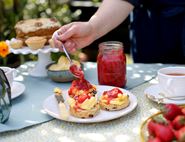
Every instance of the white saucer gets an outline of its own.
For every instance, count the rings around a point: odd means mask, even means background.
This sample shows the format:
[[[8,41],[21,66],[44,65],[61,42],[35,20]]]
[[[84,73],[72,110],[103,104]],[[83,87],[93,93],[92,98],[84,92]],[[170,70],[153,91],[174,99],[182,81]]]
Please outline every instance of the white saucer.
[[[173,99],[165,98],[158,94],[162,91],[161,90],[158,84],[154,85],[152,85],[145,89],[144,93],[147,97],[153,101],[157,102],[158,103],[167,104],[171,103],[179,105],[184,104],[185,104],[185,99],[178,100],[176,99],[177,100]]]
[[[11,99],[13,99],[21,95],[25,90],[25,85],[19,82],[13,82],[11,90]]]

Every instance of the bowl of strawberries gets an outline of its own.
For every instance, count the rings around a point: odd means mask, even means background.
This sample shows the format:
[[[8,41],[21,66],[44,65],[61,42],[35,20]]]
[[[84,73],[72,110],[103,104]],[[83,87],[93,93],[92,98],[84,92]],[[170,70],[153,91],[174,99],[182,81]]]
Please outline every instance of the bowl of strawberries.
[[[175,104],[165,104],[161,111],[153,115],[144,121],[141,126],[140,133],[141,141],[144,142],[185,142],[185,106],[179,106]]]

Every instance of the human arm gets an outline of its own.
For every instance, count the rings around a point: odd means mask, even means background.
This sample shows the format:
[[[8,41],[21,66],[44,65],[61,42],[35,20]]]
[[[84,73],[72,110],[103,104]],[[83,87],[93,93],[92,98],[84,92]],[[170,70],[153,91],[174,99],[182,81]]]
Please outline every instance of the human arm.
[[[90,18],[89,23],[92,25],[93,29],[94,38],[95,40],[99,38],[107,33],[116,27],[122,22],[126,19],[130,12],[133,10],[134,6],[128,2],[123,0],[104,0],[102,4],[94,15]]]
[[[82,48],[90,44],[95,40],[99,38],[107,33],[117,26],[123,21],[124,21],[131,11],[133,10],[134,6],[126,1],[120,0],[103,0],[102,4],[101,5],[97,11],[90,19],[88,22],[75,22],[62,26],[57,32],[60,34],[57,39],[54,40],[55,44],[58,48],[60,48],[62,43],[63,42],[68,51],[72,52],[79,48]]]

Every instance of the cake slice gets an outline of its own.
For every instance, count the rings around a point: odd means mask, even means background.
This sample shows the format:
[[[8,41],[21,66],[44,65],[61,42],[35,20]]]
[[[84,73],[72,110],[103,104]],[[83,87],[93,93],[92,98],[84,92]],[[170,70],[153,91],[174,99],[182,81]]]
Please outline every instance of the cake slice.
[[[15,27],[17,38],[26,39],[29,37],[36,36],[43,36],[48,39],[52,37],[53,32],[60,28],[61,25],[60,24],[56,19],[52,18],[39,18],[37,19],[31,19],[19,21],[15,26]]]

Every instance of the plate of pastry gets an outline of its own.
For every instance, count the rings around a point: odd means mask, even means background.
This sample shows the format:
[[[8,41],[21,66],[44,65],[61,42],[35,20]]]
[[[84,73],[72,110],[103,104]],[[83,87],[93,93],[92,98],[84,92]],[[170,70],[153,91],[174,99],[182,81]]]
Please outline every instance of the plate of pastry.
[[[28,54],[30,53],[35,54],[42,53],[57,52],[60,50],[56,48],[54,48],[54,43],[51,37],[52,37],[53,33],[60,28],[61,24],[60,23],[57,19],[53,18],[38,18],[36,19],[29,19],[18,21],[14,26],[16,34],[16,38],[12,38],[11,40],[7,40],[7,44],[9,45],[10,49],[11,52],[15,54]]]
[[[126,115],[135,109],[137,105],[137,100],[135,96],[130,91],[120,88],[111,86],[99,85],[93,85],[91,84],[87,81],[79,82],[75,80],[74,82],[73,80],[71,87],[67,90],[62,90],[61,88],[55,89],[54,94],[45,99],[43,106],[44,110],[51,116],[58,119],[70,122],[81,123],[91,123],[102,122],[111,120],[122,117],[122,116]],[[62,98],[62,99],[58,99],[58,97],[56,97],[56,94]]]

